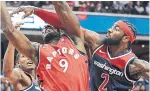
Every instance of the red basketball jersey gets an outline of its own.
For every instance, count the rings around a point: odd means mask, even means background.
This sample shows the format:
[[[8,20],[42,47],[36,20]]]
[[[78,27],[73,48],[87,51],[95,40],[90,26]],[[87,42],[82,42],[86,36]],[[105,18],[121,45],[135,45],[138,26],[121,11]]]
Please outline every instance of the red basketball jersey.
[[[37,73],[39,76],[39,80],[42,80],[41,87],[44,91],[89,91],[89,78],[88,65],[87,60],[88,60],[87,56],[82,54],[78,51],[73,43],[68,37],[65,36],[61,38],[60,39],[57,44],[58,45],[53,46],[49,44],[46,44],[40,45],[39,52],[39,63],[37,69]]]

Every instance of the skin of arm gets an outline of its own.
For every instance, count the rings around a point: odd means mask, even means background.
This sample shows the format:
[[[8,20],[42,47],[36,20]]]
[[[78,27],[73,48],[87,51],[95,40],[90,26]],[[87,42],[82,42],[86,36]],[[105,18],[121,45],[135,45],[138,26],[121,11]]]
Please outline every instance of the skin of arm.
[[[38,8],[36,8],[34,9],[35,13],[33,14],[35,14],[43,20],[49,24],[50,24],[56,28],[60,28],[63,29],[63,26],[59,18],[56,13],[42,9]],[[85,41],[90,42],[93,42],[97,44],[100,44],[100,40],[99,42],[100,38],[100,34],[97,33],[90,30],[88,30],[80,26],[80,31],[83,31],[84,35]],[[52,18],[49,18],[50,17]],[[90,38],[90,41],[89,40]]]
[[[4,84],[4,87],[6,91],[11,91],[8,80],[6,79],[8,78],[2,77],[0,79],[1,80],[1,84]]]
[[[18,68],[14,68],[14,55],[15,49],[13,45],[9,42],[8,45],[4,58],[3,63],[3,69],[4,77],[6,77],[14,86],[16,90],[16,86],[21,82],[18,82],[22,80],[21,72],[22,73]]]
[[[130,65],[129,68],[130,66],[130,70],[129,71],[131,76],[135,74],[137,74],[137,77],[142,77],[148,80],[149,82],[149,76],[150,78],[149,73],[149,68],[150,70],[149,65],[149,63],[144,60],[139,59],[135,59]]]
[[[1,12],[2,22],[1,21],[2,25],[2,29],[6,37],[13,45],[17,50],[17,51],[21,53],[32,60],[35,60],[36,56],[36,51],[35,49],[27,37],[20,31],[19,31],[15,28],[14,27],[12,24],[12,22],[10,16],[6,7],[6,5],[4,1],[2,1],[1,4],[1,10],[2,14]]]
[[[35,13],[33,14],[35,14],[43,20],[50,24],[56,28],[61,28],[62,30],[63,26],[61,22],[56,13],[53,13],[53,12],[38,8],[35,8]],[[100,39],[100,34],[97,33],[93,31],[89,30],[86,29],[80,26],[80,31],[83,31],[85,41],[89,43],[92,43],[96,45],[100,45],[101,44]],[[50,17],[52,18],[49,18]]]
[[[79,22],[76,17],[73,13],[71,9],[67,3],[62,1],[58,2],[59,1],[53,1],[54,6],[58,16],[62,23],[64,27],[66,32],[69,34],[73,34],[80,38],[84,43],[84,38],[83,33],[84,32],[80,31],[80,26]]]
[[[64,27],[56,13],[55,13],[51,11],[46,10],[39,8],[31,6],[25,7],[21,6],[23,7],[20,7],[12,12],[11,15],[21,12],[23,12],[26,14],[22,17],[24,18],[34,13],[36,15],[49,24],[55,27],[56,28],[64,29]],[[93,43],[100,44],[100,38],[99,36],[101,35],[93,31],[88,30],[80,26],[80,31],[83,31],[85,41],[91,43],[91,42]],[[72,13],[73,17],[76,17],[73,15]],[[56,3],[57,5],[57,2],[53,2]]]
[[[3,65],[3,72],[5,77],[9,77],[12,73],[14,68],[14,55],[15,49],[13,45],[9,42],[8,45],[7,49],[4,56]]]
[[[91,50],[94,51],[95,49],[96,48],[98,47],[96,46],[102,45],[102,41],[100,37],[100,34],[97,33],[93,31],[89,30],[85,29],[87,30],[83,30],[82,26],[81,28],[84,33],[85,42],[89,45],[91,46]]]

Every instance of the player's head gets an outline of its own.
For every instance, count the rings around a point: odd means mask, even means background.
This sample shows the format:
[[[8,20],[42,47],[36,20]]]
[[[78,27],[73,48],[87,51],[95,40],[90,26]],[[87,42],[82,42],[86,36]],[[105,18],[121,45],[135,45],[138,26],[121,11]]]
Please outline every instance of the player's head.
[[[44,27],[44,28],[42,32],[42,36],[44,41],[44,43],[49,43],[54,40],[55,41],[59,40],[62,35],[63,35],[63,31],[58,29],[56,29],[51,25],[47,25],[45,26]]]
[[[116,22],[113,27],[108,30],[107,36],[104,42],[105,44],[110,45],[115,45],[124,44],[128,44],[129,45],[135,41],[136,35],[136,28],[130,23],[126,21],[125,21],[120,20]]]
[[[35,63],[33,61],[19,53],[18,53],[16,57],[16,65],[23,70],[34,70],[35,68]]]

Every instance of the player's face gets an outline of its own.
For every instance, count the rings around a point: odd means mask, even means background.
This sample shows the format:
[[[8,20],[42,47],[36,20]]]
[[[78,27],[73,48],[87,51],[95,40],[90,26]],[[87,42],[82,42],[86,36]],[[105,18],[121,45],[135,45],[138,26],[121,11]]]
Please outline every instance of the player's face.
[[[121,41],[124,36],[124,33],[120,27],[116,25],[113,26],[113,27],[108,30],[105,42],[103,42],[109,45],[119,45]]]
[[[55,38],[56,37],[61,37],[58,35],[60,35],[58,31],[57,32],[57,28],[56,30],[53,26],[47,25],[43,28],[45,29],[42,31],[42,36],[45,43],[46,43]]]
[[[42,32],[42,36],[45,37],[46,37],[46,35],[50,33],[57,32],[56,28],[55,30],[54,27],[50,25],[46,25],[45,27],[44,25],[44,28]]]
[[[27,70],[31,70],[35,69],[35,63],[33,61],[26,57],[22,55],[21,54],[19,58],[18,61],[19,59],[19,64],[20,68]]]

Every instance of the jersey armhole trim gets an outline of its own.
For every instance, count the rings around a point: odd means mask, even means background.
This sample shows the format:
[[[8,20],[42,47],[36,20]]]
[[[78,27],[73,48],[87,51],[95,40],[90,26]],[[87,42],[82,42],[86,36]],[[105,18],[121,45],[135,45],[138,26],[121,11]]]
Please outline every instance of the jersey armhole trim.
[[[129,79],[126,73],[127,67],[127,66],[129,63],[130,62],[136,57],[132,57],[132,59],[131,57],[125,65],[124,71],[125,77],[126,79],[134,84],[136,81]]]
[[[33,86],[33,82],[31,80],[31,85],[28,87],[20,91],[27,91]]]

